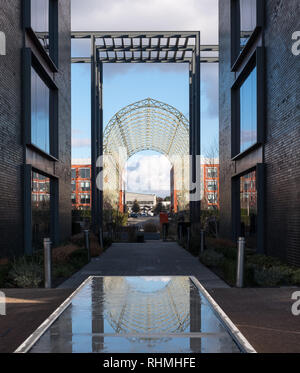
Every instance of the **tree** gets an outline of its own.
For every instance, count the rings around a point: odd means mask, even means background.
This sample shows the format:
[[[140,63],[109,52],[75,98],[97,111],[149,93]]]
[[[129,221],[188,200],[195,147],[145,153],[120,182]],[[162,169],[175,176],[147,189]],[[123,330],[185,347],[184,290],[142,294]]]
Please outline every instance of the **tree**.
[[[140,211],[140,206],[137,200],[136,199],[133,203],[132,210],[134,213],[139,213]]]
[[[163,207],[162,203],[163,202],[159,201],[154,208],[154,210],[153,210],[155,215],[157,215],[162,211]]]
[[[213,209],[217,209],[217,203],[219,198],[218,193],[218,187],[219,175],[216,176],[218,177],[210,179],[211,187],[210,185],[210,190],[208,190],[208,185],[204,185],[203,187],[204,191],[203,200],[202,198],[201,205],[202,209],[208,209],[208,206],[211,201],[215,201],[216,205],[213,205]],[[209,148],[207,148],[203,151],[205,155],[204,162],[208,167],[215,168],[218,164],[219,166],[219,146],[218,139],[219,138],[215,137],[212,142]],[[210,196],[210,201],[208,198],[208,193]]]

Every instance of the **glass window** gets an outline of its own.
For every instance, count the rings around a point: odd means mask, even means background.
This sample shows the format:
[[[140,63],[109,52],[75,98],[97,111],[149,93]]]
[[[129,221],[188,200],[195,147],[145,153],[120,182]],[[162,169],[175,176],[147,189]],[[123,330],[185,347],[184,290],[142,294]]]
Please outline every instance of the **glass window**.
[[[50,120],[49,116],[50,98],[50,91],[48,87],[40,77],[37,73],[34,68],[31,68],[31,142],[38,147],[47,153],[51,152],[50,151]]]
[[[90,195],[88,194],[81,194],[80,197],[80,203],[83,204],[89,204],[90,202]]]
[[[76,178],[76,169],[74,168],[72,168],[71,172],[71,176],[72,178]]]
[[[256,0],[239,0],[240,25],[240,49],[242,50],[248,41],[257,24],[256,15]]]
[[[218,176],[218,172],[216,167],[211,167],[213,168],[207,168],[207,177],[210,178],[217,178]]]
[[[32,246],[36,249],[42,248],[43,238],[49,237],[50,233],[51,210],[50,209],[50,179],[42,175],[35,172],[32,172],[32,233]]]
[[[247,238],[247,243],[249,247],[256,247],[257,218],[257,201],[256,178],[256,171],[254,171],[240,178],[240,205],[241,227],[241,235]],[[251,180],[251,183],[248,181]]]
[[[90,169],[88,168],[80,168],[79,173],[80,178],[90,178]]]
[[[76,187],[75,181],[73,179],[71,182],[71,190],[72,192],[75,191]]]
[[[207,184],[207,189],[210,191],[217,191],[217,181],[215,180],[211,181],[208,181]]]
[[[88,182],[81,182],[81,190],[84,191],[90,191],[90,183]]]
[[[39,40],[49,54],[49,0],[31,0],[31,27],[36,34]]]
[[[217,193],[208,193],[207,197],[208,203],[215,204],[217,203]]]
[[[240,152],[245,150],[257,142],[257,71],[255,67],[243,83],[240,88]]]
[[[76,204],[76,195],[74,194],[72,194],[71,197],[72,204]]]

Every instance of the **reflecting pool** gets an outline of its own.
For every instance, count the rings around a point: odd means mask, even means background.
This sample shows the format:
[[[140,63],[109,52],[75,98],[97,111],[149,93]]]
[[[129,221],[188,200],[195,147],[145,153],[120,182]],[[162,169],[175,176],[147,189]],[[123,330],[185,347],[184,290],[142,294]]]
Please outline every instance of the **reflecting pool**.
[[[240,352],[239,348],[205,297],[188,277],[115,277],[92,277],[78,292],[71,300],[70,304],[46,331],[29,351],[33,353],[42,352],[67,352],[124,353],[208,353],[212,352],[227,353]]]

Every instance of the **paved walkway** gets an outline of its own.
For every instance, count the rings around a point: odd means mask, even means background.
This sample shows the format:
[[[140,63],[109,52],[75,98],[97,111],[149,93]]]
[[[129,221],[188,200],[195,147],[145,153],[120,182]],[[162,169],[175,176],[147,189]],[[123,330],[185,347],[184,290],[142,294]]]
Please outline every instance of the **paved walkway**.
[[[300,290],[300,288],[247,288],[243,289],[231,288],[226,289],[208,289],[211,295],[253,346],[257,352],[264,353],[300,353],[300,316],[294,316],[291,311],[292,305],[295,301],[291,298],[293,293]]]
[[[17,347],[35,331],[41,324],[71,293],[73,289],[0,289],[6,294],[6,315],[4,316],[0,315],[0,353],[9,353],[15,351]]]
[[[89,275],[108,276],[138,276],[181,275],[193,275],[207,288],[228,288],[227,284],[212,272],[200,263],[198,259],[194,257],[181,247],[175,242],[148,241],[144,243],[115,243],[105,252],[98,258],[93,258],[92,261],[75,274],[69,279],[59,286],[59,288],[71,288],[78,287]]]

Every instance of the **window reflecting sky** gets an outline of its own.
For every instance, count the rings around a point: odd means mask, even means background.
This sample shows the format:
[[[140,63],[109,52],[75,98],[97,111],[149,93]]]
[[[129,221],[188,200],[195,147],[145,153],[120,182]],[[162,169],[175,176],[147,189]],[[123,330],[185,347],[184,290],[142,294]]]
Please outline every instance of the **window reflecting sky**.
[[[244,151],[252,145],[256,143],[257,139],[257,71],[255,67],[242,85],[240,89],[240,152]]]
[[[34,68],[31,68],[31,142],[38,147],[49,154],[50,148],[49,110],[50,90],[37,73]]]

